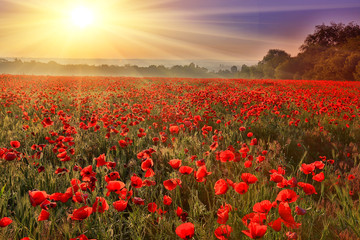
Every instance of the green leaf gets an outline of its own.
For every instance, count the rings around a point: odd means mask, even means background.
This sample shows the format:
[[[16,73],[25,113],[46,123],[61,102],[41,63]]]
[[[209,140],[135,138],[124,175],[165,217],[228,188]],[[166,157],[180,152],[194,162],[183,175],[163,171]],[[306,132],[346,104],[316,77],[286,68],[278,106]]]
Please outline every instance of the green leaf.
[[[2,188],[0,192],[0,198],[1,198],[4,192],[6,185],[6,183]]]

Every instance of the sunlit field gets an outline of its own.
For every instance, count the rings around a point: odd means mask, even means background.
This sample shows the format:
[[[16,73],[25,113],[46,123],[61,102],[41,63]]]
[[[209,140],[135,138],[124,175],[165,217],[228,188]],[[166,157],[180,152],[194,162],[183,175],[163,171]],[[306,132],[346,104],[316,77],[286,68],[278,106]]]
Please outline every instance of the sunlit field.
[[[218,79],[80,77],[57,77],[0,75],[1,96],[0,101],[0,239],[187,239],[347,239],[360,239],[359,193],[360,189],[359,146],[360,142],[360,82]]]

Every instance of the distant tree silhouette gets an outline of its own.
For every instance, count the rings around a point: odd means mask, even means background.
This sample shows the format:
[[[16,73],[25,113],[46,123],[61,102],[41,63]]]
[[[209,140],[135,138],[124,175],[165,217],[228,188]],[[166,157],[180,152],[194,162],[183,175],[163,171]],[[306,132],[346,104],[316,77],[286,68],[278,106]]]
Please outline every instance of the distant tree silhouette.
[[[232,66],[231,69],[232,74],[233,73],[237,73],[238,71],[237,66]]]
[[[248,66],[245,64],[243,64],[240,71],[239,76],[241,78],[250,78],[250,70],[249,66]]]

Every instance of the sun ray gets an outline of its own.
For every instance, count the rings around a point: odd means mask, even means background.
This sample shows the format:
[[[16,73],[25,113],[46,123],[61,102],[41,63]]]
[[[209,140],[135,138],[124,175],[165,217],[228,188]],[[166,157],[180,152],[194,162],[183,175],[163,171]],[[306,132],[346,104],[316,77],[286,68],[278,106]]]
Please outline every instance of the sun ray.
[[[274,35],[263,39],[253,31],[247,31],[253,26],[259,25],[259,19],[255,17],[244,21],[242,19],[222,18],[224,14],[240,14],[259,13],[273,11],[289,11],[302,8],[285,6],[276,9],[270,6],[258,7],[243,6],[229,8],[225,6],[215,8],[211,3],[205,8],[198,8],[193,12],[186,7],[190,2],[183,2],[183,7],[178,0],[156,0],[152,1],[134,0],[124,0],[120,1],[110,0],[105,3],[99,0],[87,1],[78,0],[50,1],[31,0],[27,1],[13,0],[5,0],[6,7],[11,10],[0,15],[0,29],[1,43],[8,47],[2,51],[12,55],[20,54],[43,57],[58,56],[70,57],[137,58],[178,58],[183,57],[194,58],[198,57],[227,58],[235,58],[234,49],[240,57],[248,51],[241,46],[259,45],[268,46],[286,46],[292,48],[299,43],[290,43],[280,37]],[[257,48],[253,51],[263,51],[263,48]],[[19,39],[16,45],[12,44],[15,39]],[[47,51],[39,50],[46,47]],[[333,4],[327,8],[334,8]],[[317,8],[313,4],[311,8]]]

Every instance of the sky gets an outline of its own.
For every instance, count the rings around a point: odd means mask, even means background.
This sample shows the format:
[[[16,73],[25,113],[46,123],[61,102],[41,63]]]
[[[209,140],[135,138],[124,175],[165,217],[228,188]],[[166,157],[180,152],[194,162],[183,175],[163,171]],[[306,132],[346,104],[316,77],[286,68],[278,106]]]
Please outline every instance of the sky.
[[[193,0],[94,0],[90,1],[78,0],[0,0],[0,57],[58,58],[132,59],[204,59],[252,61],[261,59],[269,49],[282,49],[295,56],[307,35],[313,33],[316,25],[342,22],[346,24],[350,22],[360,23],[360,0]],[[79,13],[78,9],[86,9]]]

